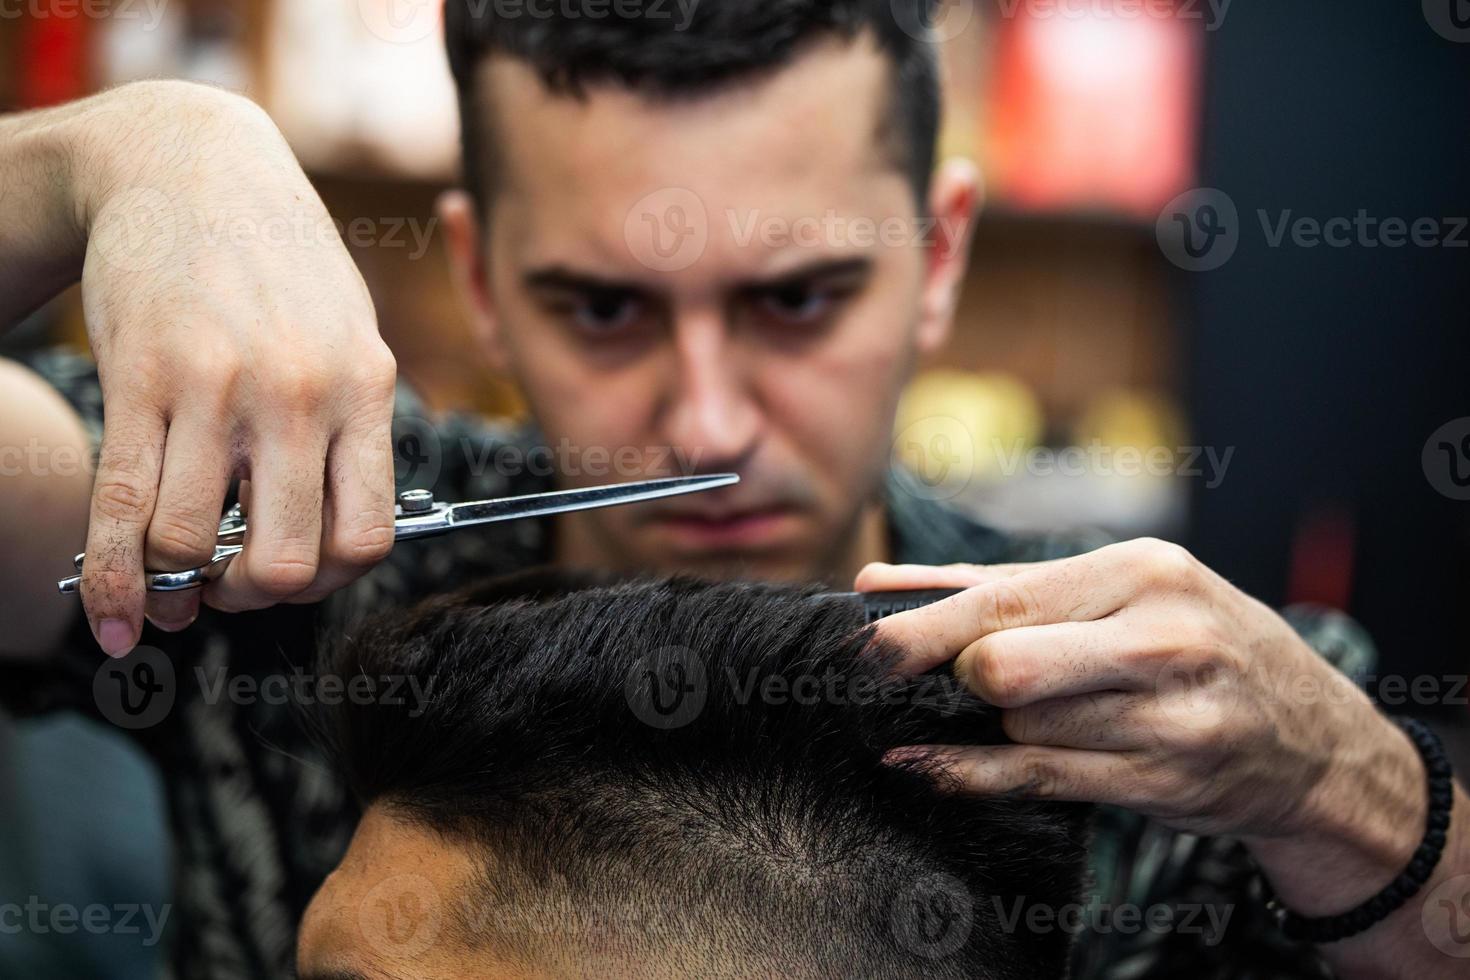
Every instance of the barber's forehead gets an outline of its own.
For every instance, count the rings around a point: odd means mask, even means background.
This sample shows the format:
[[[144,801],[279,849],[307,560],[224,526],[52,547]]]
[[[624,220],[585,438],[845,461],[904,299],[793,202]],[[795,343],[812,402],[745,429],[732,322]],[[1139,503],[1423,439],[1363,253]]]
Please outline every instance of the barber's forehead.
[[[891,99],[891,62],[867,35],[849,41],[837,37],[811,46],[785,67],[734,81],[687,100],[653,97],[611,83],[587,86],[580,96],[549,89],[532,66],[511,56],[493,55],[483,60],[478,72],[480,122],[488,126],[501,178],[515,185],[567,187],[574,180],[605,187],[623,183],[676,185],[703,174],[792,180],[814,172],[832,174],[846,167],[859,171],[886,163],[875,141]]]

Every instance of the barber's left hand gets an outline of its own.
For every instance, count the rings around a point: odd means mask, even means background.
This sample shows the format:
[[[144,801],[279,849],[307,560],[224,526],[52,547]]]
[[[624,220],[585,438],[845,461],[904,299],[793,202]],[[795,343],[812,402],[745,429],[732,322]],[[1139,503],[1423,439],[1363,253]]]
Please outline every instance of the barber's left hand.
[[[1144,538],[1076,557],[1028,565],[939,567],[869,564],[856,579],[859,591],[966,587],[952,598],[880,621],[879,633],[910,652],[902,669],[921,672],[952,660],[956,677],[980,698],[1002,709],[1003,728],[1017,745],[988,747],[923,747],[919,752],[932,755],[974,792],[1112,803],[1158,818],[1175,828],[1201,833],[1282,838],[1320,834],[1322,813],[1359,809],[1365,771],[1387,782],[1385,821],[1406,827],[1409,850],[1423,825],[1423,777],[1412,745],[1351,682],[1311,649],[1278,614],[1243,593],[1176,545]]]

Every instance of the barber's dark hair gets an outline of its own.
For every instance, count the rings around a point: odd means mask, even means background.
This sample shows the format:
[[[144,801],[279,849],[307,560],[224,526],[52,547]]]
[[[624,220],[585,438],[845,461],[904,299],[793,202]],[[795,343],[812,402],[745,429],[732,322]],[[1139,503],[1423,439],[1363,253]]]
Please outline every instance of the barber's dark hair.
[[[475,89],[476,68],[491,53],[528,62],[551,90],[577,95],[590,85],[613,84],[659,99],[691,99],[786,66],[814,42],[829,38],[852,39],[869,32],[892,63],[892,93],[874,138],[912,183],[920,211],[926,204],[940,115],[940,92],[935,45],[928,35],[935,0],[694,0],[688,5],[670,0],[446,0],[445,27],[449,60],[457,88],[462,128],[464,181],[484,210],[490,204],[497,167],[493,136],[486,132],[488,114]]]
[[[1079,900],[1087,807],[960,795],[924,762],[884,763],[884,754],[905,744],[1003,742],[995,713],[942,676],[901,678],[890,669],[900,652],[876,640],[856,603],[799,587],[671,579],[602,584],[541,573],[489,583],[386,617],[324,653],[323,670],[342,676],[411,676],[426,697],[393,703],[342,702],[318,707],[319,733],[359,801],[483,855],[484,874],[453,916],[460,940],[535,965],[556,957],[610,957],[645,976],[1057,978],[1065,975],[1069,948],[1066,930],[1028,931],[1030,908],[1057,910]]]

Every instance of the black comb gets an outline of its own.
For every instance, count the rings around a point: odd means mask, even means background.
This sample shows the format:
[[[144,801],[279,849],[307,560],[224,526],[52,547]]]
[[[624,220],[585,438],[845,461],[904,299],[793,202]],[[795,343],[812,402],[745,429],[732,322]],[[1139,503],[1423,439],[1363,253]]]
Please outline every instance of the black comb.
[[[957,588],[943,589],[850,593],[838,593],[838,595],[863,603],[867,622],[871,623],[881,618],[901,612],[919,608],[950,597],[964,590]]]

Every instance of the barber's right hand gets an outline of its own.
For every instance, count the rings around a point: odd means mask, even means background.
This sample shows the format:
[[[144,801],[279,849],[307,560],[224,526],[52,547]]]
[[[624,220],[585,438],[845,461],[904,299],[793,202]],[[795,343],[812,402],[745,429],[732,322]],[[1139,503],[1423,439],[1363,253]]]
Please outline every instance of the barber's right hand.
[[[105,652],[118,657],[137,644],[144,616],[163,629],[182,630],[197,617],[201,601],[226,612],[320,599],[368,570],[392,549],[394,496],[391,433],[395,362],[379,336],[371,298],[330,217],[275,127],[263,112],[242,98],[191,85],[128,86],[133,102],[98,112],[94,144],[78,155],[106,173],[83,202],[88,237],[82,287],[88,333],[101,377],[106,420],[93,493],[81,593],[92,631]],[[144,593],[144,570],[181,570],[205,564],[213,552],[221,512],[232,478],[250,480],[249,528],[244,551],[208,589],[181,593]]]

